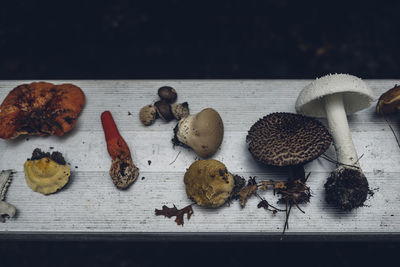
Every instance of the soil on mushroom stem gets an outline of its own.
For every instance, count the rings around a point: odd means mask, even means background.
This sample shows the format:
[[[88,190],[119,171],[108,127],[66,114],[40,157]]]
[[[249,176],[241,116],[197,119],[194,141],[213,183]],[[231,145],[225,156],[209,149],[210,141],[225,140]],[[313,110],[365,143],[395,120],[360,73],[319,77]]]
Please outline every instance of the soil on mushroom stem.
[[[49,152],[44,152],[40,150],[42,149],[37,148],[33,151],[32,156],[30,159],[27,160],[39,160],[43,158],[48,158],[58,163],[58,164],[65,165],[66,163],[66,162],[61,152],[55,151],[50,154]]]
[[[357,169],[348,168],[344,168],[341,170],[332,172],[325,185],[324,186],[326,190],[326,201],[330,204],[332,204],[340,208],[345,211],[349,211],[355,208],[363,206],[363,204],[367,198],[369,190],[368,182],[366,178],[362,172]]]

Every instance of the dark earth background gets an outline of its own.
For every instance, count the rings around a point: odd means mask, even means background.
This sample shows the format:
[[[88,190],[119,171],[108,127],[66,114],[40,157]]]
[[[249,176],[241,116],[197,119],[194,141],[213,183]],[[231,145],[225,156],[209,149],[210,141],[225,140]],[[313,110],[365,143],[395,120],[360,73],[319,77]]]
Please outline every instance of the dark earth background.
[[[226,79],[249,78],[312,78],[329,73],[343,72],[374,79],[389,78],[399,78],[400,68],[400,1],[288,1],[282,0],[248,1],[129,1],[125,0],[109,1],[41,1],[7,0],[0,3],[0,79],[105,79],[222,78]],[[169,242],[67,241],[13,241],[0,238],[0,266],[148,266],[197,265],[210,266],[214,264],[235,266],[282,265],[341,266],[382,265],[398,258],[399,242],[317,242],[297,243],[275,242]]]

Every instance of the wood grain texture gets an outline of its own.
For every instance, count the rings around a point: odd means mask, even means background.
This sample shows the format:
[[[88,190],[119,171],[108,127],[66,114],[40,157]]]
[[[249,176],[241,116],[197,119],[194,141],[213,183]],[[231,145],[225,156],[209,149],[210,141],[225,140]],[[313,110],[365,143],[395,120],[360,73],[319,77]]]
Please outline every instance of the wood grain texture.
[[[246,148],[245,137],[250,126],[259,118],[271,112],[295,112],[294,105],[299,91],[311,81],[305,80],[129,80],[108,81],[78,80],[74,81],[50,81],[56,83],[74,83],[85,91],[87,102],[74,130],[63,137],[23,137],[10,141],[0,140],[0,169],[16,169],[15,178],[8,191],[7,200],[18,208],[18,215],[0,226],[0,237],[28,235],[50,236],[59,233],[72,236],[77,234],[86,236],[97,233],[115,236],[126,234],[133,238],[140,236],[148,236],[156,239],[165,236],[196,235],[200,233],[220,235],[243,235],[249,238],[256,236],[279,236],[284,223],[284,213],[273,215],[255,207],[259,201],[252,197],[244,210],[236,202],[219,209],[211,210],[194,206],[194,216],[181,227],[176,225],[173,220],[155,216],[154,209],[165,205],[183,207],[191,203],[186,196],[183,181],[183,173],[197,157],[192,151],[179,147],[173,148],[171,141],[175,122],[165,123],[160,120],[150,127],[143,127],[138,118],[140,108],[157,100],[157,89],[164,85],[174,86],[178,93],[178,102],[188,101],[192,114],[210,106],[220,112],[226,130],[222,147],[214,157],[227,165],[229,171],[246,177],[255,175],[260,179],[285,179],[285,172],[262,166],[254,162]],[[323,185],[334,165],[320,158],[306,165],[306,171],[311,172],[309,183],[313,193],[311,203],[303,206],[305,214],[295,209],[291,215],[288,236],[337,236],[341,235],[374,236],[400,236],[400,150],[385,120],[375,115],[373,107],[348,117],[358,155],[364,154],[360,162],[374,193],[367,201],[365,206],[347,214],[325,204]],[[72,170],[71,180],[67,187],[58,193],[46,196],[34,192],[26,185],[22,165],[36,147],[47,150],[51,147],[63,153]],[[127,191],[119,191],[114,187],[108,174],[111,161],[107,152],[99,115],[105,110],[110,110],[124,138],[130,146],[134,162],[140,169],[139,179]],[[399,80],[367,80],[377,97],[393,86]],[[0,81],[0,100],[4,99],[8,92],[18,85],[29,81]],[[278,199],[270,192],[264,192],[263,196],[272,203]],[[396,132],[400,129],[399,121],[394,116],[390,120]],[[331,156],[336,157],[332,146],[327,153]]]

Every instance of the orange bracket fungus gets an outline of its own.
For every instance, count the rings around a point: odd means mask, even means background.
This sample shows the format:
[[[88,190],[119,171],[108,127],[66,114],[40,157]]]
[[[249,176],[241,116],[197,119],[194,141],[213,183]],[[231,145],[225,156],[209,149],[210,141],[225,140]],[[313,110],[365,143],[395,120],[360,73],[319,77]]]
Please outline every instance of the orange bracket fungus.
[[[83,91],[77,86],[70,84],[55,85],[51,83],[41,82],[33,82],[35,83],[21,85],[15,88],[9,93],[0,106],[0,138],[7,139],[13,139],[22,134],[35,135],[51,135],[62,136],[73,128],[84,105],[85,101],[85,97]]]

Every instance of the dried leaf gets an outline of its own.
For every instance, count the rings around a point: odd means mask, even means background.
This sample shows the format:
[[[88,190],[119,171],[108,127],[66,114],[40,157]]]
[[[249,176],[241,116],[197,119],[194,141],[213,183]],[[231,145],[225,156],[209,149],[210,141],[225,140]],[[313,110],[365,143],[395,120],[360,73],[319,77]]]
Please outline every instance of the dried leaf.
[[[279,211],[278,210],[270,205],[267,200],[263,199],[262,202],[261,200],[257,206],[259,208],[264,208],[264,209],[272,211],[274,215],[275,214]],[[274,208],[271,210],[270,207]]]
[[[311,194],[310,189],[301,179],[297,179],[290,183],[285,184],[285,188],[279,189],[278,189],[277,193],[281,195],[281,198],[279,199],[279,203],[286,203],[292,205],[296,205],[299,209],[298,204],[308,203],[310,200]]]
[[[268,181],[261,181],[261,188],[260,186],[261,190],[265,190],[263,191],[267,190],[269,185],[270,185],[272,184]]]
[[[187,214],[187,219],[189,220],[193,213],[192,205],[189,205],[181,209],[176,209],[178,208],[174,205],[173,204],[173,208],[170,208],[165,205],[163,205],[162,210],[155,209],[155,215],[158,216],[163,215],[166,217],[170,218],[174,216],[176,216],[175,223],[176,221],[177,225],[184,225],[184,214]]]
[[[286,189],[287,186],[286,185],[284,182],[275,182],[274,185],[274,189]]]
[[[247,199],[253,195],[256,194],[257,190],[257,184],[251,184],[253,185],[248,185],[240,190],[239,192],[240,200],[240,204],[242,208],[245,207],[246,203],[247,203]]]
[[[233,177],[234,179],[234,183],[235,185],[232,191],[230,199],[236,199],[240,198],[239,193],[242,188],[246,185],[246,182],[244,178],[238,175],[234,175]]]

